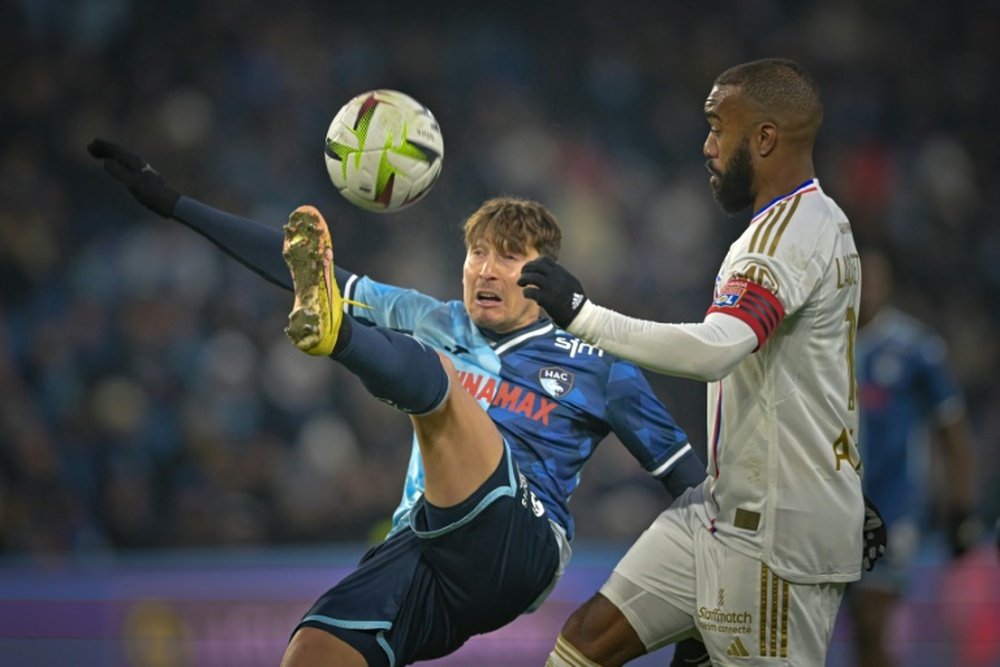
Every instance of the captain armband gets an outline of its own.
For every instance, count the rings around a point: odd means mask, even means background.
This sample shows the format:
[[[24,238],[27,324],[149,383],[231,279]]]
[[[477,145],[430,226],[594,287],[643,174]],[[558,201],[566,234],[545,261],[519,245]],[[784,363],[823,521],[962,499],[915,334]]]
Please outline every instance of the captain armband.
[[[772,292],[762,286],[743,277],[733,277],[717,289],[713,302],[706,314],[723,313],[737,318],[749,325],[756,335],[758,344],[754,351],[761,348],[780,324],[785,314],[782,304]]]

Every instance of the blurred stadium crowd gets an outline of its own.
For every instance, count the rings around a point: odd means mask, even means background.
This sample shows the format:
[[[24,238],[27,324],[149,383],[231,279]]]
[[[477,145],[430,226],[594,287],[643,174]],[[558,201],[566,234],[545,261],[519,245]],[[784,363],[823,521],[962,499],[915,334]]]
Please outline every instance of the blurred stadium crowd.
[[[700,320],[719,260],[745,218],[727,219],[712,201],[700,151],[706,132],[701,106],[716,74],[735,62],[766,55],[792,56],[814,70],[827,105],[817,164],[820,181],[851,216],[859,240],[891,243],[900,263],[898,302],[944,334],[969,402],[980,462],[983,513],[995,516],[1000,505],[1000,318],[993,306],[1000,289],[1000,202],[997,121],[1000,15],[997,4],[865,2],[635,3],[632,13],[600,0],[546,3],[521,11],[502,3],[286,3],[15,0],[0,8],[0,134],[0,553],[44,557],[98,550],[356,540],[377,534],[397,501],[409,451],[409,420],[366,395],[359,382],[335,365],[301,355],[282,335],[291,295],[269,285],[180,224],[157,219],[136,204],[84,153],[91,136],[108,136],[141,153],[183,193],[278,227],[296,205],[309,201],[327,213],[341,266],[445,298],[460,298],[461,222],[487,196],[504,193],[538,198],[556,212],[566,231],[563,258],[598,300],[645,318]],[[443,177],[425,201],[390,218],[365,213],[340,200],[322,166],[321,141],[332,114],[351,96],[378,86],[403,89],[431,108],[442,125],[446,149]],[[573,501],[581,538],[632,538],[667,500],[627,456],[606,442]],[[654,378],[654,386],[699,447],[705,438],[703,387],[695,383]]]

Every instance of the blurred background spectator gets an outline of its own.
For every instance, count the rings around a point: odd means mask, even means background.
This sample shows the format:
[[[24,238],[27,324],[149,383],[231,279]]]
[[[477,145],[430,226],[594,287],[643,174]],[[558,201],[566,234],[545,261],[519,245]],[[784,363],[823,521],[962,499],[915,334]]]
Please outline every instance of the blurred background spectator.
[[[409,451],[409,420],[367,396],[353,376],[300,355],[282,336],[291,299],[178,224],[157,219],[126,197],[83,150],[92,136],[110,137],[146,156],[181,192],[278,227],[298,203],[314,203],[328,215],[342,266],[445,298],[460,298],[461,222],[485,197],[505,193],[537,198],[554,210],[566,229],[565,261],[597,299],[644,318],[700,320],[724,245],[746,218],[727,219],[712,202],[700,150],[707,130],[700,108],[716,73],[736,62],[767,55],[787,55],[808,65],[820,81],[827,110],[816,165],[823,185],[847,211],[859,239],[891,246],[899,260],[895,299],[945,337],[967,401],[983,515],[996,516],[1000,501],[1000,355],[1000,318],[991,306],[1000,288],[1000,204],[997,121],[1000,11],[995,3],[819,2],[635,3],[635,7],[595,0],[533,3],[518,11],[507,3],[343,3],[133,2],[126,0],[15,0],[0,7],[0,357],[0,553],[48,558],[83,552],[361,540],[378,535],[397,500]],[[423,203],[389,218],[366,213],[339,199],[324,170],[321,140],[333,113],[352,96],[375,87],[400,88],[431,108],[443,128],[446,150],[443,177]],[[665,497],[627,458],[606,445],[573,501],[581,539],[630,539],[661,509]],[[656,376],[654,386],[699,447],[705,442],[703,386]]]
[[[863,480],[865,495],[877,504],[886,523],[888,535],[887,553],[879,566],[848,587],[846,602],[854,625],[857,667],[890,667],[896,664],[889,640],[890,626],[911,583],[920,575],[914,563],[925,544],[924,533],[931,527],[937,527],[957,567],[982,538],[981,519],[975,515],[977,480],[964,398],[949,365],[947,348],[934,331],[891,304],[893,289],[893,264],[891,255],[874,244],[860,248],[862,281],[856,345],[858,398],[861,410],[859,446],[866,471]]]

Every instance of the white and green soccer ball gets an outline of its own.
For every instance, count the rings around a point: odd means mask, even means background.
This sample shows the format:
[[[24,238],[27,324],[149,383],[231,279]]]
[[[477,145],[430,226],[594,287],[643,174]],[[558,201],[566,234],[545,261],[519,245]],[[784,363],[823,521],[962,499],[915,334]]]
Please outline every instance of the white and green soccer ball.
[[[360,94],[345,104],[334,117],[326,134],[325,161],[331,180],[341,194],[351,202],[365,209],[378,212],[398,211],[418,201],[428,193],[440,175],[444,150],[441,130],[432,112],[409,96],[395,90],[379,89]]]

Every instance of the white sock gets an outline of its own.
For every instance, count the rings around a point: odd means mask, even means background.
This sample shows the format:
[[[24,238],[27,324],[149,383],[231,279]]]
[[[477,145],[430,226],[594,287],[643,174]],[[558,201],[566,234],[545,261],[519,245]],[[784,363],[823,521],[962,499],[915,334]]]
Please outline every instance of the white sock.
[[[545,664],[545,667],[601,667],[587,658],[567,640],[560,634],[557,638],[556,643]]]

